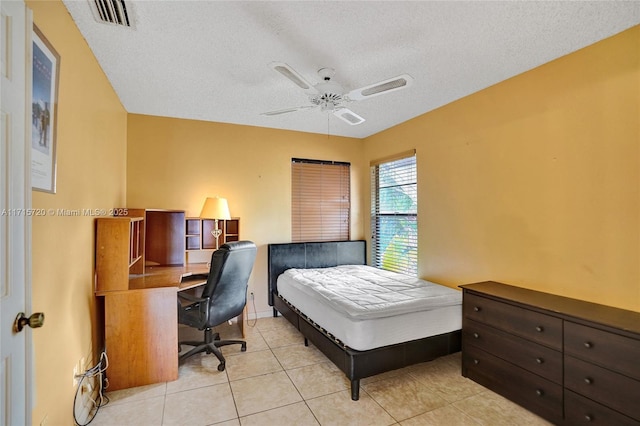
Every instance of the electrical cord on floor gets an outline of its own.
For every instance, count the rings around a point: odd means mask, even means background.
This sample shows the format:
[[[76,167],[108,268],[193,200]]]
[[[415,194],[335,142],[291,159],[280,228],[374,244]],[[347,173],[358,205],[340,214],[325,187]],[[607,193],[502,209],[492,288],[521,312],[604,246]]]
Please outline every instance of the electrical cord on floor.
[[[109,400],[103,393],[104,389],[108,386],[108,380],[102,376],[108,367],[108,359],[106,352],[102,352],[99,362],[95,366],[81,374],[74,376],[79,379],[79,382],[74,399],[73,412],[74,421],[77,426],[85,426],[92,422],[101,406],[108,404]],[[89,394],[87,397],[93,406],[89,409],[88,420],[84,423],[80,423],[77,418],[76,414],[77,404],[85,402],[80,397],[86,390]],[[97,377],[97,382],[98,394],[96,399],[91,398],[94,390],[89,383],[88,391],[85,387],[84,380],[90,380]],[[107,382],[107,386],[103,386],[103,382]]]
[[[254,319],[252,322],[248,317],[247,320],[247,325],[251,327],[254,327],[257,323],[257,318],[258,320],[257,313],[257,312],[255,304],[255,297],[251,297],[251,300],[253,308],[254,315]],[[249,312],[247,316],[249,317],[250,313]]]

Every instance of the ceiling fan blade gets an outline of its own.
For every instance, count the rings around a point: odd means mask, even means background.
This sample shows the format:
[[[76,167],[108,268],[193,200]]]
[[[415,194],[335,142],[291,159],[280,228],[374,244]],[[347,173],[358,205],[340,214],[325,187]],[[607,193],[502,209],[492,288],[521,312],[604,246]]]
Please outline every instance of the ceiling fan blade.
[[[351,125],[356,125],[360,124],[365,121],[365,119],[347,108],[339,108],[332,113],[339,118]]]
[[[302,106],[289,108],[278,110],[261,113],[260,115],[271,116],[294,112],[301,110],[313,108],[316,108],[315,104],[314,106]]]
[[[310,83],[301,75],[287,64],[282,62],[271,62],[269,65],[271,68],[278,72],[304,90],[308,90],[315,91],[314,86]]]
[[[402,75],[395,77],[357,89],[353,90],[346,94],[349,99],[356,101],[366,99],[408,87],[413,83],[413,78],[407,74],[402,74]]]

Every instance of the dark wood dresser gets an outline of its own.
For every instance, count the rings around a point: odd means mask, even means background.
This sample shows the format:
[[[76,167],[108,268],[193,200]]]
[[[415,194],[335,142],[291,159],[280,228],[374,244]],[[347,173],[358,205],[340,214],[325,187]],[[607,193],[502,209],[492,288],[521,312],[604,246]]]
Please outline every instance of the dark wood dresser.
[[[640,425],[640,313],[535,291],[494,282],[483,282],[461,286],[463,294],[462,375],[469,378],[502,395],[555,424],[580,425]]]

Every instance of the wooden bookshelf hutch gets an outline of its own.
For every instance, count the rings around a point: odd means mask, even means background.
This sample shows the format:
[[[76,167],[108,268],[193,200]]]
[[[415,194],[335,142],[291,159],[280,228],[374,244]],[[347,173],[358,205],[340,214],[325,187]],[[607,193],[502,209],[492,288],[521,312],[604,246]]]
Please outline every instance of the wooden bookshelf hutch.
[[[215,219],[205,219],[197,217],[187,217],[185,225],[186,232],[185,241],[186,251],[203,250],[215,250],[216,246],[215,239],[211,232],[215,227]],[[219,246],[225,243],[239,240],[239,218],[233,218],[229,220],[218,220],[218,228],[222,231],[219,240]]]

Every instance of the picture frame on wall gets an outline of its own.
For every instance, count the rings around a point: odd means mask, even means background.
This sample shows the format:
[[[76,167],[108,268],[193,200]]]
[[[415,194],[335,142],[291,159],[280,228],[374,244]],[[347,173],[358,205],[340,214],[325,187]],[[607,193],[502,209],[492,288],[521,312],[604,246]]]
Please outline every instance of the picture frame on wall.
[[[56,190],[56,143],[58,92],[60,61],[60,56],[39,29],[34,24],[32,36],[32,99],[31,144],[31,183],[32,189],[55,194]]]

